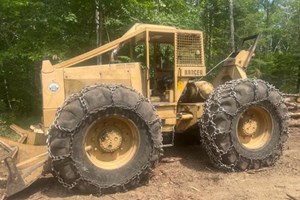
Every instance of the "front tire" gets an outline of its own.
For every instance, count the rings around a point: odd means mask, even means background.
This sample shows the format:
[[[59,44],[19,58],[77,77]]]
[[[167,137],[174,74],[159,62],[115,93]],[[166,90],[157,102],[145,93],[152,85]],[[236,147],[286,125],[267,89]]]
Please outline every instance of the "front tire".
[[[251,169],[256,169],[273,165],[278,160],[282,153],[283,144],[286,140],[288,136],[288,115],[287,108],[278,90],[262,80],[240,79],[228,82],[216,88],[205,104],[205,110],[200,123],[200,134],[202,139],[202,143],[206,150],[212,162],[219,168],[231,171],[237,171]]]
[[[105,193],[123,191],[135,187],[143,181],[148,180],[151,170],[158,161],[161,151],[161,145],[162,141],[160,121],[151,103],[145,98],[132,89],[123,86],[103,85],[97,85],[85,88],[81,92],[70,97],[58,111],[54,124],[50,129],[48,137],[49,153],[52,160],[53,170],[58,179],[65,187],[72,188],[77,188],[86,193]]]

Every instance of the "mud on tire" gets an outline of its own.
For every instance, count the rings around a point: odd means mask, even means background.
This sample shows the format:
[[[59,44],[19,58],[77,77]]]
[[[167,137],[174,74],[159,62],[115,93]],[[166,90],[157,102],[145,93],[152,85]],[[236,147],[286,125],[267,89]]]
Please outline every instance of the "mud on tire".
[[[49,130],[48,140],[49,154],[52,160],[52,168],[60,183],[69,188],[76,188],[85,193],[107,193],[112,192],[125,191],[136,186],[142,182],[148,180],[152,169],[158,160],[161,153],[161,147],[162,141],[160,120],[156,114],[154,108],[148,100],[134,90],[120,85],[96,85],[87,87],[77,94],[72,95],[57,112],[54,124]]]
[[[230,171],[238,171],[250,169],[256,169],[273,165],[278,160],[282,153],[283,145],[288,136],[288,117],[287,108],[278,90],[262,80],[241,79],[228,82],[216,88],[207,101],[206,100],[204,113],[199,123],[200,128],[201,142],[205,148],[213,164],[219,168]]]

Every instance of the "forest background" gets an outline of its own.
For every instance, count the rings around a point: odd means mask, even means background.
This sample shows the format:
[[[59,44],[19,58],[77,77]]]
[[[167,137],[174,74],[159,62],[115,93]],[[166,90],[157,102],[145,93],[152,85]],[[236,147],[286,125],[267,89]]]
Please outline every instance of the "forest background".
[[[237,48],[240,38],[258,33],[262,34],[256,52],[248,70],[249,76],[264,79],[286,93],[299,93],[300,87],[300,0],[294,0],[97,0],[91,1],[63,0],[0,0],[0,125],[8,124],[16,120],[36,118],[41,118],[41,95],[40,72],[42,60],[48,59],[52,62],[59,62],[80,54],[120,37],[135,23],[147,23],[176,26],[178,28],[200,30],[204,31],[205,51],[205,59],[208,70],[226,57],[233,49],[233,42]]]

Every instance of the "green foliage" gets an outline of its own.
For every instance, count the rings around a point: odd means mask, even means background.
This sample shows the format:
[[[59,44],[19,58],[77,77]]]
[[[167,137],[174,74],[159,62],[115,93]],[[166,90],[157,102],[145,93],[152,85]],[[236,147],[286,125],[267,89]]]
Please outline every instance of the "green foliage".
[[[0,136],[3,137],[7,137],[14,140],[18,138],[16,134],[14,134],[12,130],[8,126],[14,122],[16,118],[14,114],[12,113],[1,113],[0,116]]]

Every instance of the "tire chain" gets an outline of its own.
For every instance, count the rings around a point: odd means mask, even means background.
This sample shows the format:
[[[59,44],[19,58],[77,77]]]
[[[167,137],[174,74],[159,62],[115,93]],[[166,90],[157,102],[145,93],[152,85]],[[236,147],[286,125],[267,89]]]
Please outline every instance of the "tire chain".
[[[161,135],[158,137],[153,137],[155,133],[151,131],[151,135],[152,143],[156,144],[159,143],[159,145],[155,145],[152,150],[146,165],[145,165],[139,170],[135,176],[123,183],[107,185],[103,186],[96,183],[92,180],[83,177],[75,163],[72,157],[72,148],[74,136],[79,129],[83,122],[87,120],[90,116],[94,114],[104,110],[110,107],[117,107],[126,109],[132,111],[140,117],[146,124],[149,131],[151,125],[155,123],[159,123],[161,128],[161,120],[157,114],[155,119],[151,121],[147,121],[137,112],[139,105],[143,102],[149,102],[152,106],[153,111],[156,111],[155,107],[151,104],[150,100],[146,98],[134,89],[126,87],[122,85],[95,84],[97,85],[88,86],[83,89],[78,93],[73,94],[67,98],[62,106],[58,108],[57,112],[55,116],[54,124],[50,127],[47,133],[48,137],[47,138],[48,153],[50,158],[52,159],[51,166],[52,170],[57,178],[58,182],[62,184],[65,188],[71,189],[77,186],[80,181],[83,181],[90,185],[97,187],[99,196],[101,195],[103,190],[107,189],[112,188],[118,193],[120,189],[124,191],[128,191],[128,187],[137,185],[144,176],[152,172],[152,169],[159,157],[163,155],[162,142],[163,139]],[[74,129],[67,129],[58,125],[58,119],[64,107],[65,106],[77,99],[79,99],[81,107],[83,110],[85,115],[81,121],[77,125]],[[95,88],[99,88],[102,87],[109,89],[111,96],[111,104],[94,110],[88,113],[88,105],[84,98],[85,93]],[[68,134],[71,139],[70,144],[69,154],[61,156],[57,156],[52,154],[50,147],[50,143],[51,135],[48,135],[52,129],[57,129],[63,132]],[[137,103],[134,108],[126,107],[124,105],[120,106],[116,106],[114,103],[113,98],[116,88],[121,88],[119,87],[128,89],[133,92],[137,93],[139,95],[139,99]],[[71,183],[66,183],[60,174],[60,172],[55,169],[53,165],[53,161],[61,161],[67,159],[71,159],[74,168],[79,176],[76,180]],[[145,175],[142,177],[140,176]]]
[[[220,149],[215,142],[216,136],[219,134],[230,134],[233,124],[231,123],[230,127],[228,132],[222,132],[216,125],[212,120],[219,111],[223,112],[232,119],[238,115],[242,110],[252,105],[268,100],[269,95],[269,91],[273,91],[277,92],[281,94],[274,86],[266,82],[259,79],[236,79],[238,80],[229,81],[215,89],[208,99],[206,101],[204,107],[204,113],[199,123],[200,131],[201,143],[215,167],[222,169],[226,171],[236,171],[235,165],[239,159],[249,159],[239,156],[235,164],[227,165],[222,162],[222,156],[228,153],[229,151],[234,150],[234,147],[231,140],[230,141],[231,144],[227,151]],[[237,85],[246,82],[250,82],[254,87],[254,101],[242,105],[238,98],[236,93],[234,89]],[[235,113],[229,113],[224,110],[221,106],[220,100],[226,91],[229,91],[229,95],[234,98],[238,105]],[[266,98],[257,99],[258,84],[261,83],[268,87]],[[280,143],[281,141],[279,148],[281,152],[283,148],[283,144],[286,140],[288,136],[289,131],[289,127],[282,127],[280,138]],[[214,130],[215,130],[213,134],[210,134],[207,130],[208,125],[212,125]],[[284,104],[284,100],[280,94],[280,99],[278,103],[275,105],[276,107],[282,104]],[[289,119],[288,112],[279,120],[284,121]],[[218,107],[217,111],[214,113],[211,111],[212,105],[217,105]],[[274,163],[279,159],[279,155],[273,159]],[[272,156],[273,152],[271,152],[266,158]],[[249,165],[256,161],[251,159]],[[217,156],[213,152],[213,148],[217,152]],[[208,116],[205,120],[204,114]],[[284,133],[287,137],[285,138]],[[209,119],[209,121],[206,120]]]

